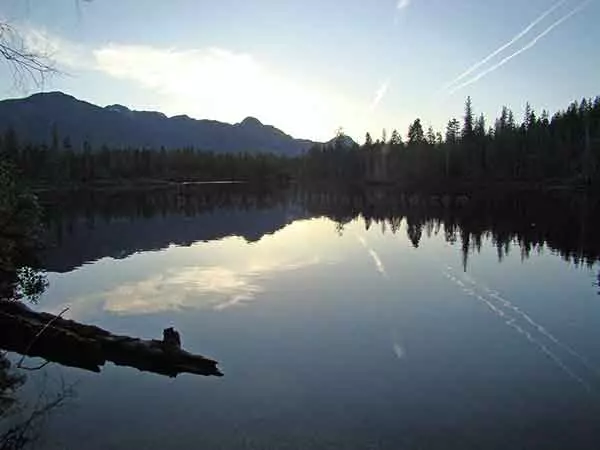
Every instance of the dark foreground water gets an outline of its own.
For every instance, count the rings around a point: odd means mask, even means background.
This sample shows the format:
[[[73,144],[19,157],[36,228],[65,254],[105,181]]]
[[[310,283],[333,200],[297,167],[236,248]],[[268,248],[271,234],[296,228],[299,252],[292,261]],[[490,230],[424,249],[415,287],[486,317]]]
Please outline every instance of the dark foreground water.
[[[188,191],[102,195],[61,199],[47,220],[56,246],[43,256],[50,285],[37,308],[55,313],[69,307],[65,317],[104,327],[112,332],[147,338],[161,337],[162,329],[172,325],[181,333],[184,348],[219,360],[224,378],[182,375],[174,379],[108,364],[100,375],[54,365],[26,374],[28,381],[16,395],[28,407],[67,391],[62,407],[50,410],[39,427],[38,449],[299,449],[598,448],[600,441],[600,302],[598,280],[597,204],[585,197],[515,195],[482,201],[467,197],[418,197],[384,193],[248,193],[239,188],[195,188]],[[26,416],[27,408],[10,419],[11,423]]]

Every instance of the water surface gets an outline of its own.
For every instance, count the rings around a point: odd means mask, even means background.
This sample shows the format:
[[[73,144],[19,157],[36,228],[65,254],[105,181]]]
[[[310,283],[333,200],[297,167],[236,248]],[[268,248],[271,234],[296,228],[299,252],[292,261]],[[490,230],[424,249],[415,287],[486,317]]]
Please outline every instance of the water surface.
[[[87,212],[65,203],[48,218],[56,245],[44,255],[50,285],[38,307],[55,313],[69,307],[66,317],[128,335],[157,339],[168,325],[180,330],[184,348],[219,360],[224,378],[182,375],[174,379],[109,365],[99,375],[53,365],[29,375],[29,386],[73,386],[77,394],[46,419],[42,432],[43,448],[129,449],[134,448],[280,449],[517,448],[598,448],[600,408],[600,298],[597,294],[598,248],[592,227],[598,211],[589,199],[533,201],[522,196],[481,205],[469,198],[398,197],[385,193],[227,193],[212,191],[162,193],[86,200]],[[36,390],[28,386],[22,396],[34,398]]]

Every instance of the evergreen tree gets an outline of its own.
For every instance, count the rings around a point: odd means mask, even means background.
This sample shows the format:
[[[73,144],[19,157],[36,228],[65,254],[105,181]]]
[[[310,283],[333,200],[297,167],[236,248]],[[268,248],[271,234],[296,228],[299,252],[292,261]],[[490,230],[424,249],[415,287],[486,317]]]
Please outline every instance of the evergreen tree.
[[[429,126],[427,130],[426,136],[426,140],[429,145],[431,146],[435,146],[436,144],[436,135],[432,126]]]
[[[455,144],[459,141],[460,126],[459,122],[455,117],[448,122],[446,129],[446,134],[445,139],[447,144]]]
[[[425,142],[424,132],[422,126],[421,121],[418,117],[409,127],[408,132],[408,141],[409,145],[421,144]]]
[[[478,118],[476,122],[474,130],[474,134],[476,137],[481,138],[485,137],[486,133],[485,117],[482,113]]]
[[[402,144],[402,139],[400,135],[396,129],[394,129],[391,134],[390,141],[390,145],[395,146],[403,145]]]
[[[463,139],[469,140],[473,137],[474,125],[474,119],[472,105],[472,101],[470,96],[468,96],[465,105],[465,111],[463,127],[462,134]]]

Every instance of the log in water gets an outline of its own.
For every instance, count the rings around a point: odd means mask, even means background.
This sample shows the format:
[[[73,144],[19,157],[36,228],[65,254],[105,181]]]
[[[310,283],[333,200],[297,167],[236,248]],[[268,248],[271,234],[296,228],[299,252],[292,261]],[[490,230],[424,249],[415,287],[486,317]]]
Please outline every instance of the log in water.
[[[99,327],[87,325],[46,313],[36,312],[19,302],[0,301],[0,348],[27,356],[38,357],[67,366],[98,372],[109,361],[117,365],[137,368],[137,369],[175,378],[179,373],[186,373],[209,376],[222,376],[216,361],[199,355],[194,355],[170,343],[159,340],[144,340],[132,337],[115,335]]]

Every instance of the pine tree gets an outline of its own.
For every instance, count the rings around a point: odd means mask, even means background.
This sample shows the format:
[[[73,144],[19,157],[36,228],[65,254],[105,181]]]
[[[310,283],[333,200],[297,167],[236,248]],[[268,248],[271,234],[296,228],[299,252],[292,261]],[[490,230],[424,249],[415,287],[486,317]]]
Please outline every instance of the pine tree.
[[[474,119],[472,105],[471,97],[468,95],[465,105],[465,111],[463,128],[462,135],[463,139],[469,140],[473,137],[474,125]]]
[[[408,134],[408,143],[412,145],[416,144],[420,144],[425,142],[423,127],[422,126],[421,121],[418,117],[409,127]]]
[[[426,135],[426,140],[429,145],[434,146],[435,146],[436,142],[436,136],[432,126],[429,126]]]
[[[400,135],[396,129],[395,128],[392,132],[390,139],[390,145],[395,146],[403,145],[402,144],[402,139]]]
[[[446,134],[445,139],[447,143],[451,144],[455,144],[459,141],[460,126],[459,122],[455,117],[448,122],[446,129]]]
[[[486,136],[486,131],[485,118],[483,114],[481,114],[478,118],[475,125],[474,131],[474,135],[478,137],[478,138],[482,138]]]

